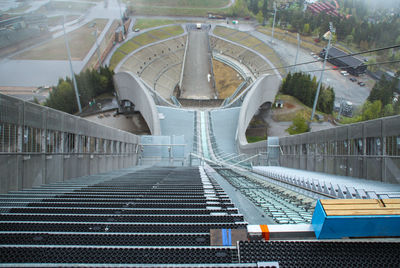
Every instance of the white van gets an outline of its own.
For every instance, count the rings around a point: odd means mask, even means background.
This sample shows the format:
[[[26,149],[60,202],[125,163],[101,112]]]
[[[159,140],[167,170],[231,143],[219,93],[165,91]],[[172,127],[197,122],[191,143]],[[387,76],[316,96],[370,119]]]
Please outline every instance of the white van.
[[[197,29],[201,29],[202,26],[201,23],[197,23],[196,26]]]

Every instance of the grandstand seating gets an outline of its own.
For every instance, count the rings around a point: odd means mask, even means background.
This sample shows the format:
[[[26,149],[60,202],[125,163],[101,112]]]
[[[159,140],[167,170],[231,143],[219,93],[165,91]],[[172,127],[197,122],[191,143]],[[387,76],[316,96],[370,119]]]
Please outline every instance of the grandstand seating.
[[[129,71],[139,76],[148,84],[155,87],[153,88],[160,93],[167,100],[173,93],[174,88],[179,81],[181,68],[185,49],[186,37],[183,36],[146,47],[131,55],[124,63],[121,67],[120,71]]]
[[[257,77],[267,72],[265,70],[269,68],[269,64],[265,60],[255,53],[245,48],[228,42],[218,38],[212,36],[210,42],[211,40],[211,45],[212,49],[216,52],[227,56],[235,59],[248,67],[251,72]]]

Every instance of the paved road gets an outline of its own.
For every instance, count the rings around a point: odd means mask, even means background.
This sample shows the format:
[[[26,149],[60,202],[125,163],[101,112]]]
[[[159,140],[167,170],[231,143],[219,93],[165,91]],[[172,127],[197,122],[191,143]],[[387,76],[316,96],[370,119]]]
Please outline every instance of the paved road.
[[[189,41],[186,57],[182,83],[182,87],[181,98],[196,99],[213,99],[215,95],[215,91],[212,88],[211,84],[207,79],[211,69],[210,64],[210,56],[208,50],[208,32],[201,30],[194,30],[189,32],[188,43]]]
[[[64,78],[71,75],[68,61],[26,60],[15,60],[9,59],[16,54],[12,54],[7,58],[0,60],[0,86],[17,86],[26,87],[33,86],[56,85],[60,77]],[[70,32],[84,25],[95,18],[104,18],[109,20],[103,31],[99,36],[99,44],[101,42],[112,23],[112,19],[120,19],[120,9],[118,4],[118,0],[107,0],[110,2],[105,9],[103,1],[98,2],[96,6],[91,9],[76,23],[70,24],[66,26],[66,31]],[[75,73],[79,73],[87,63],[92,55],[96,52],[96,44],[93,45],[90,51],[82,61],[72,61],[73,67]],[[62,31],[53,34],[53,38],[63,35]],[[121,6],[121,10],[124,11],[125,7],[122,3]],[[53,30],[57,31],[60,29],[55,29]],[[39,46],[37,45],[31,47]]]
[[[349,76],[345,77],[341,75],[339,71],[335,70],[329,70],[324,72],[323,83],[332,86],[334,89],[337,99],[341,98],[350,101],[356,105],[361,105],[368,98],[370,90],[366,87],[361,87],[356,83],[354,83],[349,80]],[[297,48],[295,45],[276,39],[274,39],[271,45],[271,37],[253,30],[250,34],[269,44],[283,60],[285,65],[289,65],[294,64]],[[320,71],[314,71],[322,69],[322,62],[317,62],[310,64],[297,66],[298,70],[305,72],[310,72],[311,75],[315,75],[319,79],[320,75]],[[300,49],[297,63],[315,61],[315,59],[311,56],[309,51],[304,49]],[[333,67],[328,62],[326,67]]]

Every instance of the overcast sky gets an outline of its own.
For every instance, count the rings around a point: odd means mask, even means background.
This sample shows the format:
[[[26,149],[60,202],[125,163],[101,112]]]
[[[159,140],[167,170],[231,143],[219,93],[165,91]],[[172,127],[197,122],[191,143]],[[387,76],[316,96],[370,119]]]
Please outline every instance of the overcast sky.
[[[376,8],[383,7],[387,8],[390,7],[400,7],[400,0],[363,0],[368,3],[372,6]]]

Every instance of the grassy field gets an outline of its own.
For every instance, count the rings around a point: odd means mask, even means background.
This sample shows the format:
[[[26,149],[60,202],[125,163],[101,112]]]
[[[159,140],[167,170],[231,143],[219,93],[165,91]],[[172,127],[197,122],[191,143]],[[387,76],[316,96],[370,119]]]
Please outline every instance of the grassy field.
[[[126,54],[129,54],[130,52],[135,50],[140,47],[140,45],[136,43],[131,42],[133,41],[129,41],[127,42],[121,46],[118,50]]]
[[[171,24],[182,23],[186,21],[182,20],[178,20],[162,19],[150,19],[141,18],[137,19],[134,26],[133,25],[133,29],[139,28],[140,29],[144,29],[151,28],[159,26],[167,25]]]
[[[259,137],[261,136],[246,136],[247,142],[249,143],[253,143],[266,140],[267,138],[267,136]]]
[[[134,37],[121,46],[113,55],[110,61],[110,69],[114,69],[123,58],[130,53],[144,45],[152,43],[156,41],[163,40],[183,33],[184,31],[182,27],[178,25],[172,25],[174,26],[169,26],[158,29],[153,30],[146,32]]]
[[[122,51],[117,50],[113,55],[110,61],[110,68],[113,69],[114,69],[117,64],[127,55],[121,52]]]
[[[229,0],[129,0],[129,3],[135,6],[141,6],[160,7],[179,8],[183,7],[188,8],[220,8],[224,7],[229,4]],[[123,1],[126,2],[128,1]]]
[[[327,46],[327,42],[323,41],[319,43],[315,43],[312,37],[310,36],[300,36],[301,40],[301,47],[305,48],[316,53],[319,53],[323,47]],[[297,35],[296,33],[292,33],[278,28],[275,28],[274,33],[274,38],[288,42],[297,45]],[[267,26],[259,26],[258,28],[257,26],[257,31],[270,36],[272,28]]]
[[[312,109],[308,107],[301,102],[296,98],[292,96],[288,95],[282,95],[280,94],[276,96],[276,100],[283,100],[284,102],[284,108],[278,108],[274,109],[273,116],[274,120],[279,122],[292,121],[295,117],[298,112],[301,113],[304,118],[308,121],[310,120]],[[322,115],[324,116],[327,115],[320,112],[316,112],[316,114]],[[313,120],[316,121],[316,119]]]
[[[230,96],[234,93],[237,88],[243,81],[236,71],[232,68],[216,60],[213,60],[213,66],[215,78],[216,86],[219,96],[220,99],[224,99]]]
[[[58,25],[62,25],[63,21],[63,16],[59,15],[61,16],[57,16],[49,17],[48,20],[48,25],[49,27],[53,27]],[[79,18],[79,15],[67,15],[65,21],[66,23],[74,20]]]
[[[240,42],[240,43],[248,47],[252,48],[256,46],[258,46],[262,44],[262,43],[263,42],[258,39],[254,37],[248,37],[244,39]]]
[[[163,16],[177,16],[204,17],[208,16],[208,13],[224,14],[228,13],[229,9],[224,7],[229,3],[229,0],[169,0],[139,1],[132,0],[127,4],[134,14],[144,15]],[[153,2],[156,4],[149,4]],[[179,4],[180,1],[183,4]],[[139,4],[134,4],[136,2]],[[161,2],[165,4],[161,4]]]
[[[132,40],[132,41],[141,45],[142,46],[160,40],[155,37],[154,37],[149,34],[150,32],[139,35]]]
[[[182,27],[178,25],[173,25],[175,26],[170,26],[163,28],[162,27],[162,31],[166,32],[173,36],[178,35],[184,33],[184,31]]]
[[[85,2],[86,3],[80,2],[58,1],[51,1],[47,4],[42,6],[37,10],[33,13],[40,14],[54,14],[54,11],[65,11],[77,13],[84,13],[88,11],[88,10],[96,5],[96,3]]]
[[[68,33],[68,37],[72,60],[82,60],[86,56],[90,49],[95,43],[95,37],[93,34],[95,28],[89,26],[94,22],[95,22],[99,31],[103,30],[107,22],[107,19],[96,19],[83,26],[76,30],[72,32]],[[67,60],[67,55],[64,37],[63,35],[44,44],[22,53],[15,56],[14,59],[35,60]]]
[[[233,34],[237,32],[237,30],[235,30],[225,27],[220,26],[216,26],[213,32],[216,35],[223,37],[225,37],[229,35]]]

